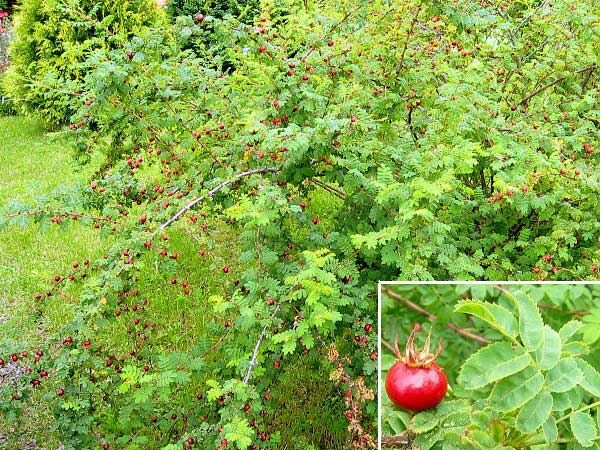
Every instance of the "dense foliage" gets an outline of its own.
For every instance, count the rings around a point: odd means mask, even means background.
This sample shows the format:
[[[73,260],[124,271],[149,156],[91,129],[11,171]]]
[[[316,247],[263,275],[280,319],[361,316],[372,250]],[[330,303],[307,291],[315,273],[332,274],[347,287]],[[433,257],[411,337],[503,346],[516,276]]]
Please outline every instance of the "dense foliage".
[[[372,448],[377,354],[373,334],[376,280],[406,278],[550,279],[595,278],[599,261],[598,142],[598,9],[594,1],[581,2],[574,10],[567,1],[490,4],[484,1],[430,2],[343,1],[310,5],[291,1],[284,21],[268,1],[251,26],[231,17],[179,17],[174,24],[111,35],[85,41],[85,59],[66,67],[80,74],[57,85],[34,81],[30,92],[41,93],[56,106],[37,109],[50,120],[76,108],[69,127],[77,142],[77,157],[83,161],[100,151],[106,163],[85,186],[30,204],[15,201],[6,206],[3,221],[64,226],[74,219],[88,223],[116,241],[104,258],[53,278],[51,293],[76,279],[85,286],[73,309],[72,323],[48,343],[53,375],[43,382],[65,445],[80,449],[109,441],[123,445],[193,445],[193,440],[242,447],[277,447],[281,431],[274,428],[268,399],[277,388],[281,365],[308,357],[332,378],[348,428],[347,448]],[[209,299],[201,344],[186,353],[148,345],[152,328],[130,311],[153,297],[139,281],[150,269],[169,276],[183,294],[198,302]],[[206,293],[189,282],[184,264],[192,258],[223,280],[223,291]],[[199,386],[203,400],[169,436],[173,423],[165,405],[189,404],[177,394],[189,385]],[[93,336],[129,329],[123,348],[94,348]],[[173,250],[171,235],[178,232],[191,236],[185,259]],[[226,241],[235,257],[202,259]],[[36,387],[2,390],[3,397],[25,399]],[[127,349],[134,345],[142,354],[127,359]],[[20,402],[2,402],[15,415]],[[199,37],[216,45],[191,46]],[[40,293],[37,306],[43,315],[45,295]],[[122,322],[137,319],[134,328]]]
[[[216,18],[222,18],[227,15],[231,15],[243,20],[253,17],[259,9],[260,3],[258,0],[222,0],[218,1],[194,0],[170,0],[166,2],[166,10],[169,15],[174,18],[180,16],[201,14],[205,16],[209,15]]]
[[[382,305],[382,334],[385,347],[397,337],[405,339],[416,321],[426,334],[432,329],[433,343],[443,337],[446,347],[439,360],[450,381],[450,392],[442,403],[433,410],[413,415],[394,406],[382,390],[383,444],[405,448],[436,449],[566,449],[600,448],[600,378],[599,313],[600,285],[414,285],[384,286]],[[396,359],[390,348],[382,356],[382,380]]]
[[[80,97],[82,76],[87,69],[83,63],[89,53],[102,48],[121,48],[124,42],[143,27],[159,22],[160,14],[154,0],[95,1],[77,0],[23,0],[18,6],[14,19],[15,39],[11,48],[11,66],[3,82],[7,94],[19,102],[24,110],[40,114],[50,126],[65,124],[74,112],[72,97]]]

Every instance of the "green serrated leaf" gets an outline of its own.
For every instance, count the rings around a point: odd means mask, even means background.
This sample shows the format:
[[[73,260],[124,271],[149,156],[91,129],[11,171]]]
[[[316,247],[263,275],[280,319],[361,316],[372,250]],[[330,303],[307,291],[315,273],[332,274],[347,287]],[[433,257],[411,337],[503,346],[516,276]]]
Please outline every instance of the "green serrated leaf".
[[[595,443],[593,442],[598,436],[595,422],[588,412],[581,411],[575,413],[570,416],[570,421],[571,429],[575,438],[576,438],[579,444],[584,447],[590,447]]]
[[[594,396],[600,398],[600,373],[591,365],[586,361],[582,359],[578,358],[575,360],[580,371],[582,372],[583,376],[579,382],[579,385],[585,390]]]
[[[572,341],[563,345],[562,351],[563,355],[572,357],[577,356],[587,355],[590,351],[589,346],[584,343],[580,341]]]
[[[582,338],[585,343],[590,345],[596,342],[600,337],[600,325],[593,323],[588,323],[583,326],[581,330],[583,334]]]
[[[451,401],[444,401],[438,405],[435,411],[437,417],[441,418],[445,418],[450,415],[458,412],[463,414],[470,415],[471,413],[471,405],[469,401],[465,400],[453,400]]]
[[[474,444],[476,449],[496,449],[496,443],[492,436],[482,430],[474,430],[469,433],[469,440]]]
[[[559,361],[557,365],[546,374],[546,381],[547,389],[551,392],[564,392],[568,391],[577,385],[581,381],[583,374],[579,368],[575,360],[571,358],[564,358]]]
[[[554,403],[553,410],[558,411],[564,411],[568,409],[572,409],[576,407],[581,403],[583,391],[576,387],[566,392],[557,393],[555,392],[553,393]]]
[[[542,370],[548,370],[554,367],[559,362],[562,343],[560,335],[550,327],[546,325],[544,328],[544,338],[543,343],[539,349],[535,351],[535,357],[536,361]]]
[[[441,440],[443,436],[442,435],[443,433],[441,429],[437,428],[427,433],[417,435],[414,441],[415,446],[421,450],[429,450],[435,446],[435,444]]]
[[[543,425],[551,414],[553,403],[553,397],[549,392],[542,390],[521,409],[516,420],[516,428],[525,433],[533,432]]]
[[[529,368],[521,372],[499,381],[493,389],[489,398],[489,402],[492,409],[502,412],[512,411],[522,406],[538,394],[542,388],[544,383],[544,378],[542,374],[531,366]]]
[[[412,419],[410,429],[418,434],[427,432],[435,428],[439,423],[439,418],[432,412],[426,411],[415,415]]]
[[[563,342],[566,342],[574,335],[584,326],[583,322],[576,320],[571,320],[563,325],[559,330],[559,334]]]
[[[520,292],[515,295],[514,299],[516,300],[519,311],[519,332],[523,343],[530,352],[534,352],[536,350],[543,344],[544,334],[544,324],[540,313],[536,303],[528,296]]]
[[[543,432],[546,442],[551,443],[557,439],[558,435],[558,431],[555,419],[551,414],[544,423],[542,428]]]
[[[516,373],[527,367],[530,363],[530,357],[524,348],[520,346],[513,347],[512,343],[506,342],[497,342],[484,347],[470,357],[464,364],[458,378],[458,382],[463,385],[466,389],[476,389]]]
[[[508,309],[496,304],[473,300],[460,302],[455,309],[455,312],[463,313],[472,315],[486,322],[498,330],[504,335],[512,339],[516,337],[518,333],[518,323],[514,316]]]

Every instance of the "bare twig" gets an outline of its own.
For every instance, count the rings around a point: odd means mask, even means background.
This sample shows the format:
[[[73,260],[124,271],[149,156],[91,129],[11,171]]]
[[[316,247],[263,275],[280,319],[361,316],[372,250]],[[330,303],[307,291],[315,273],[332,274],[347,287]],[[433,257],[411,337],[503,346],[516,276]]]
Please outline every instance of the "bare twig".
[[[592,313],[588,311],[576,311],[562,310],[561,308],[541,303],[537,303],[540,308],[561,312],[564,313],[571,315],[578,316],[578,317],[588,315]]]
[[[310,181],[326,190],[331,193],[335,195],[339,198],[343,200],[345,200],[346,196],[346,194],[342,191],[331,186],[315,178],[311,178]]]
[[[498,13],[505,21],[505,22],[510,23],[509,19],[504,12],[501,5],[495,5]],[[513,47],[516,47],[516,40],[514,31],[507,27],[507,31]]]
[[[431,313],[397,293],[387,288],[382,288],[382,292],[391,297],[402,302],[410,308],[426,316],[429,320],[434,321],[438,318],[436,315]],[[456,326],[450,322],[449,322],[444,325],[462,336],[484,344],[488,344],[492,341],[486,338]]]
[[[522,105],[527,103],[531,98],[540,93],[546,90],[559,82],[564,80],[566,77],[566,75],[559,77],[535,90],[531,93],[519,101],[518,105]],[[591,72],[595,70],[597,66],[594,63],[593,65],[583,68],[577,70],[573,73],[579,74],[585,72]]]
[[[229,332],[228,332],[224,334],[213,344],[211,346],[208,350],[200,355],[198,356],[202,358],[203,358],[207,356],[210,352],[216,349],[225,339],[229,334]]]
[[[585,89],[586,86],[594,71],[597,67],[593,67],[592,69],[588,71],[584,79],[581,84],[582,94]]]
[[[403,67],[405,55],[409,44],[409,41],[413,34],[415,25],[418,23],[418,18],[423,6],[422,1],[417,8],[417,9],[410,25],[407,34],[399,60],[400,62],[400,66]]]
[[[264,168],[254,169],[240,173],[229,179],[224,181],[212,189],[205,195],[198,197],[187,204],[167,221],[158,228],[158,231],[163,230],[177,220],[190,209],[207,198],[214,196],[219,191],[228,185],[241,178],[255,174],[259,174],[271,172],[276,172],[278,169],[274,167],[268,167]]]
[[[256,359],[258,354],[259,348],[266,334],[267,329],[269,324],[266,324],[263,328],[262,332],[255,346],[252,357],[250,361],[248,369],[243,381],[245,385],[248,383],[250,376],[254,367],[256,363]],[[281,304],[279,303],[276,307],[272,315],[271,314],[271,319],[275,317],[279,311]]]
[[[382,345],[395,354],[396,352],[394,347],[388,342],[382,338],[381,341]]]
[[[515,30],[515,32],[517,32],[527,24],[530,19],[538,10],[546,7],[547,1],[548,0],[543,0],[537,7],[524,17],[520,24],[519,24]]]

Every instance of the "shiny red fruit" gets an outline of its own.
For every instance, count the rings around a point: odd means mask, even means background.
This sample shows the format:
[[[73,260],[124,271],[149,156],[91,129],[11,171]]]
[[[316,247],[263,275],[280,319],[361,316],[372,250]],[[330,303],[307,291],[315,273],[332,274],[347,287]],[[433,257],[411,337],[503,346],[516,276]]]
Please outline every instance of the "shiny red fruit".
[[[386,391],[390,399],[401,408],[417,412],[433,408],[439,404],[446,394],[448,383],[447,378],[443,370],[434,362],[428,367],[412,367],[401,362],[397,362],[390,370],[386,377]]]
[[[401,408],[417,412],[433,408],[442,401],[446,393],[448,385],[447,377],[444,372],[435,361],[442,351],[443,347],[441,341],[435,354],[430,353],[430,333],[426,340],[422,350],[417,349],[414,343],[414,339],[417,331],[414,326],[407,342],[405,353],[399,351],[397,338],[394,345],[394,351],[397,361],[386,375],[385,385],[388,396],[395,404]]]

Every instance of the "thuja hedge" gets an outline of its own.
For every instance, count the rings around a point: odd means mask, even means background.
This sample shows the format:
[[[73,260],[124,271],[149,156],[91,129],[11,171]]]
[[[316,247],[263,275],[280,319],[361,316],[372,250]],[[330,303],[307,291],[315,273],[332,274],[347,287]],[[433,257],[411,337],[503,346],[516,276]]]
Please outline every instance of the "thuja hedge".
[[[101,48],[121,48],[124,42],[137,31],[161,20],[162,14],[154,0],[95,1],[79,0],[24,0],[17,5],[14,21],[15,39],[11,47],[11,65],[3,81],[6,93],[21,105],[23,110],[41,115],[49,126],[65,125],[74,111],[71,97],[80,95],[82,74],[88,70],[84,62],[88,54]]]
[[[245,0],[239,1],[235,0],[217,1],[195,0],[169,0],[166,4],[166,11],[173,19],[180,16],[201,14],[204,16],[212,16],[218,18],[222,18],[227,15],[231,15],[241,19],[251,17],[256,14],[260,6],[260,0]]]

